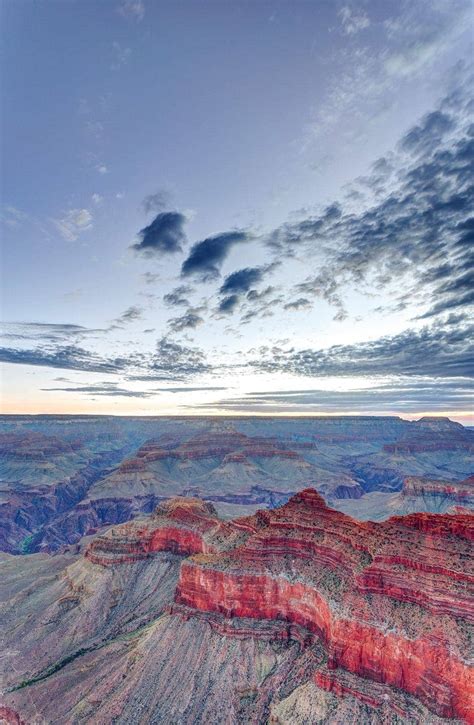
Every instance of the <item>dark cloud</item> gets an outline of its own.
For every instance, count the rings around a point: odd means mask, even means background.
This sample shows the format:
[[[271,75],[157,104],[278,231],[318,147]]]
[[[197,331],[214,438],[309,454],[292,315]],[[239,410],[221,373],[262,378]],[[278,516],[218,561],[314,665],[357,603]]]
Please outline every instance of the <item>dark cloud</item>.
[[[165,304],[171,307],[176,306],[184,306],[189,307],[190,303],[188,298],[190,294],[194,291],[192,287],[188,285],[181,285],[174,288],[171,292],[164,295],[163,300]]]
[[[238,244],[249,241],[250,237],[248,233],[243,231],[231,231],[208,238],[193,245],[187,258],[183,263],[181,273],[183,277],[194,275],[204,281],[212,280],[219,277],[222,264],[228,255],[232,247]]]
[[[259,357],[250,364],[256,369],[271,373],[281,372],[310,377],[333,376],[385,376],[389,374],[403,376],[450,377],[474,377],[474,324],[463,325],[457,324],[438,325],[425,327],[420,330],[408,330],[392,337],[383,337],[373,341],[347,345],[338,345],[325,349],[286,350],[278,347],[260,348]]]
[[[88,372],[94,372],[126,375],[128,380],[157,381],[182,381],[199,374],[212,371],[211,366],[207,363],[204,353],[199,348],[183,346],[163,336],[157,343],[156,351],[151,354],[130,353],[121,357],[106,357],[73,345],[57,345],[44,346],[33,349],[0,348],[0,362]]]
[[[167,321],[171,331],[175,333],[184,331],[194,329],[203,324],[204,320],[201,316],[192,310],[188,310],[186,313],[181,316],[173,318]]]
[[[220,302],[218,306],[218,312],[225,314],[231,314],[235,310],[239,303],[240,299],[239,295],[235,294],[223,298]]]
[[[255,267],[251,268],[247,267],[239,270],[227,276],[224,281],[219,291],[222,295],[247,292],[261,281],[266,271],[264,267]]]
[[[46,367],[64,369],[77,370],[89,372],[116,373],[125,369],[128,364],[132,364],[132,360],[123,358],[105,358],[76,346],[70,345],[63,347],[57,347],[49,349],[43,347],[35,349],[24,349],[0,348],[0,361],[7,363]]]
[[[439,315],[452,309],[470,305],[472,300],[468,293],[459,291],[455,286],[464,284],[467,268],[473,263],[468,251],[474,235],[472,216],[472,199],[474,195],[474,141],[471,127],[470,94],[464,85],[402,138],[398,151],[375,162],[370,176],[358,181],[372,197],[363,210],[355,212],[352,203],[330,204],[319,214],[286,223],[268,235],[267,244],[277,259],[297,255],[308,266],[318,260],[316,273],[294,287],[291,294],[309,299],[313,296],[323,299],[336,308],[336,320],[345,317],[344,294],[347,287],[363,293],[394,286],[394,304],[402,304],[401,309],[411,306],[429,305],[427,316]],[[445,280],[436,279],[434,271],[442,268]]]
[[[183,251],[183,245],[186,241],[186,237],[184,231],[184,225],[186,221],[186,217],[178,211],[159,213],[151,223],[151,224],[141,230],[138,235],[140,241],[132,245],[132,249],[147,256],[151,256],[179,252]]]
[[[243,321],[248,321],[253,317],[261,313],[266,306],[264,299],[274,287],[268,287],[262,293],[253,288],[261,282],[265,276],[272,272],[279,264],[279,262],[274,262],[270,264],[258,267],[250,267],[244,268],[232,273],[226,277],[219,290],[219,294],[225,296],[221,300],[218,306],[218,313],[231,314],[239,307],[240,303],[245,302],[243,309],[245,313]],[[242,297],[247,293],[245,299]]]
[[[454,125],[453,119],[448,115],[438,110],[426,115],[420,124],[412,128],[403,138],[400,143],[401,148],[405,151],[419,153],[432,149],[435,144],[439,144],[445,134],[453,129]]]

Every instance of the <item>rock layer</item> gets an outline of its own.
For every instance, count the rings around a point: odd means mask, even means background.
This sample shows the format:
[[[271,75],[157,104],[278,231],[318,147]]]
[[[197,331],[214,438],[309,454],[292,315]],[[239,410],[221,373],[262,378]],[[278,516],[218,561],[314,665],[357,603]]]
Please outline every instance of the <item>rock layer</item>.
[[[434,497],[444,499],[456,504],[467,505],[474,506],[474,475],[460,481],[453,481],[434,479],[418,476],[411,476],[406,478],[403,483],[402,494],[404,496],[423,497],[421,498]]]
[[[295,623],[318,635],[327,647],[329,668],[343,669],[368,679],[395,687],[415,696],[439,716],[473,721],[472,703],[474,694],[472,672],[465,658],[468,650],[467,627],[474,622],[474,574],[471,556],[474,525],[471,515],[416,515],[394,518],[380,524],[358,522],[329,508],[315,491],[308,490],[294,496],[283,508],[265,513],[266,525],[247,539],[243,545],[229,551],[195,556],[183,562],[175,600],[189,607],[220,613],[227,617],[249,617],[282,620]]]
[[[239,522],[224,522],[219,519],[213,505],[196,498],[177,497],[158,506],[152,516],[113,528],[93,540],[85,552],[85,557],[94,563],[104,566],[113,566],[146,558],[155,552],[164,551],[187,556],[199,553],[213,553],[241,543],[249,533],[256,529],[250,516]]]
[[[327,506],[315,489],[306,489],[279,508],[224,522],[210,503],[182,496],[160,504],[151,516],[120,525],[95,536],[83,547],[54,556],[40,554],[19,558],[6,555],[2,565],[9,594],[0,596],[4,627],[3,680],[7,687],[0,713],[9,722],[69,722],[102,725],[160,722],[238,725],[316,723],[354,725],[431,725],[473,723],[472,627],[474,622],[473,516],[463,509],[445,516],[419,513],[391,518],[381,523],[358,521]]]

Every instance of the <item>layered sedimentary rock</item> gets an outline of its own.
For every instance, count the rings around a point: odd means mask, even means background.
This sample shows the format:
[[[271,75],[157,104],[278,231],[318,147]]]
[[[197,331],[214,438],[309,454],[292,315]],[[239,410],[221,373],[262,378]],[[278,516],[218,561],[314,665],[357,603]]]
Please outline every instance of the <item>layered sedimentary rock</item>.
[[[464,510],[450,515],[413,514],[379,523],[357,521],[328,507],[318,493],[311,488],[293,496],[285,506],[231,521],[221,521],[210,503],[178,497],[160,505],[152,516],[117,526],[92,538],[82,554],[22,557],[20,567],[8,555],[2,565],[9,594],[2,606],[5,676],[4,713],[24,721],[92,723],[106,725],[135,722],[252,723],[291,723],[433,725],[473,721],[472,628],[474,624],[473,516]]]
[[[155,552],[166,551],[187,556],[198,553],[214,553],[237,545],[257,529],[251,516],[239,522],[225,522],[220,520],[212,504],[195,498],[177,497],[158,506],[150,517],[132,522],[109,530],[104,534],[95,538],[88,547],[85,554],[86,559],[103,566],[114,566],[121,563],[135,561],[146,558]]]
[[[13,432],[9,433],[0,433],[0,456],[5,458],[18,459],[39,459],[73,452],[80,449],[82,445],[81,441],[66,441],[55,436],[48,436],[39,432]]]
[[[428,477],[411,476],[404,479],[402,493],[404,496],[428,498],[432,497],[446,500],[454,504],[458,503],[462,505],[474,505],[474,475],[460,481],[432,479]]]
[[[384,452],[389,453],[411,453],[409,454],[437,451],[466,451],[472,453],[474,450],[474,440],[471,431],[455,430],[442,430],[430,428],[428,431],[418,431],[393,443],[385,444],[383,448]]]
[[[138,515],[151,512],[159,502],[176,495],[195,496],[214,502],[219,511],[232,518],[240,514],[245,506],[252,513],[256,506],[274,507],[286,502],[297,491],[312,485],[333,505],[362,518],[385,518],[394,513],[405,513],[415,510],[443,512],[454,503],[472,507],[470,501],[454,501],[440,495],[392,496],[401,491],[406,477],[422,477],[432,481],[446,479],[454,483],[465,479],[473,470],[474,432],[442,417],[409,422],[396,417],[266,418],[217,419],[213,418],[121,418],[85,416],[0,416],[0,550],[18,553],[55,551],[104,525],[122,523]],[[387,494],[376,499],[371,493]]]
[[[330,669],[343,669],[366,678],[403,690],[416,697],[440,717],[472,720],[473,678],[466,657],[469,650],[468,627],[474,623],[474,574],[472,563],[473,518],[469,515],[436,516],[424,514],[395,518],[381,524],[358,522],[329,508],[315,491],[307,490],[293,497],[288,504],[277,510],[265,512],[266,524],[241,546],[226,552],[198,555],[183,562],[175,600],[189,607],[220,613],[227,617],[249,617],[284,620],[295,623],[316,634],[326,645]]]
[[[317,445],[312,441],[289,440],[287,435],[280,437],[244,434],[228,422],[213,422],[207,429],[183,442],[162,438],[149,440],[130,458],[124,461],[113,473],[93,488],[92,499],[108,498],[113,490],[122,497],[154,495],[163,499],[173,495],[198,496],[210,501],[239,505],[265,504],[273,506],[283,503],[294,493],[308,484],[318,485],[322,490],[339,497],[358,498],[363,492],[359,484],[346,474],[337,474],[329,470],[322,471],[318,465],[307,459],[312,456],[318,458]]]

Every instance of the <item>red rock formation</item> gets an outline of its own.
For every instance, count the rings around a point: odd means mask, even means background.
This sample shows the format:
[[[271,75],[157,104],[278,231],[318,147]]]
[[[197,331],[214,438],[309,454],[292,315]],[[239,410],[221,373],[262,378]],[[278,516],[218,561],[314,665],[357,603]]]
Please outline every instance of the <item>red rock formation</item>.
[[[329,669],[341,668],[362,677],[403,690],[417,698],[439,716],[474,722],[472,706],[474,695],[472,671],[465,660],[468,644],[465,622],[474,622],[474,603],[471,541],[474,531],[474,520],[472,516],[418,514],[390,519],[382,523],[359,522],[329,508],[315,491],[308,490],[296,495],[282,508],[265,512],[258,529],[236,548],[197,555],[183,562],[175,600],[180,604],[225,616],[280,620],[296,624],[315,634],[326,644]]]
[[[241,523],[225,522],[219,520],[212,504],[194,498],[176,497],[158,506],[153,515],[140,521],[133,521],[112,529],[92,541],[85,552],[85,557],[94,563],[104,566],[109,566],[140,560],[158,551],[166,551],[187,556],[198,553],[212,553],[241,542],[256,529],[252,522],[253,517],[246,517]]]

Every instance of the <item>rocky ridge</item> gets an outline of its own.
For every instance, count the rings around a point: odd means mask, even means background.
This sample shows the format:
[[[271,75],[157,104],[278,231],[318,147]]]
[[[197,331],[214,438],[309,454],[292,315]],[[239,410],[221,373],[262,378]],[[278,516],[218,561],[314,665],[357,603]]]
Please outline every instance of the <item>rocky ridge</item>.
[[[447,486],[432,495],[413,487],[410,495],[402,492],[406,478],[422,478],[452,484],[454,490],[473,470],[474,432],[443,417],[409,422],[395,417],[342,417],[297,419],[125,418],[86,416],[1,416],[0,421],[0,549],[17,554],[57,550],[106,525],[119,524],[151,511],[162,501],[176,495],[199,497],[213,502],[221,515],[232,518],[246,511],[253,513],[257,506],[273,508],[286,502],[297,491],[312,485],[335,507],[362,518],[384,519],[392,514],[423,510],[441,513],[454,504],[472,507],[472,502],[464,497],[460,502]]]
[[[25,579],[15,573],[16,631],[9,634],[12,645],[21,637],[21,656],[11,654],[15,647],[6,648],[7,659],[13,656],[3,710],[28,721],[34,711],[51,721],[51,696],[59,697],[62,721],[95,723],[166,722],[259,723],[313,722],[330,723],[473,723],[474,679],[471,659],[474,618],[473,516],[465,511],[442,515],[421,513],[391,518],[381,523],[358,521],[327,506],[314,488],[295,494],[285,506],[230,521],[220,520],[211,504],[198,499],[176,498],[160,505],[152,516],[117,526],[92,538],[82,554],[34,558],[36,571]],[[22,625],[21,611],[30,612],[35,580],[43,611],[39,624],[27,617]],[[189,681],[190,697],[169,690],[169,681]]]

